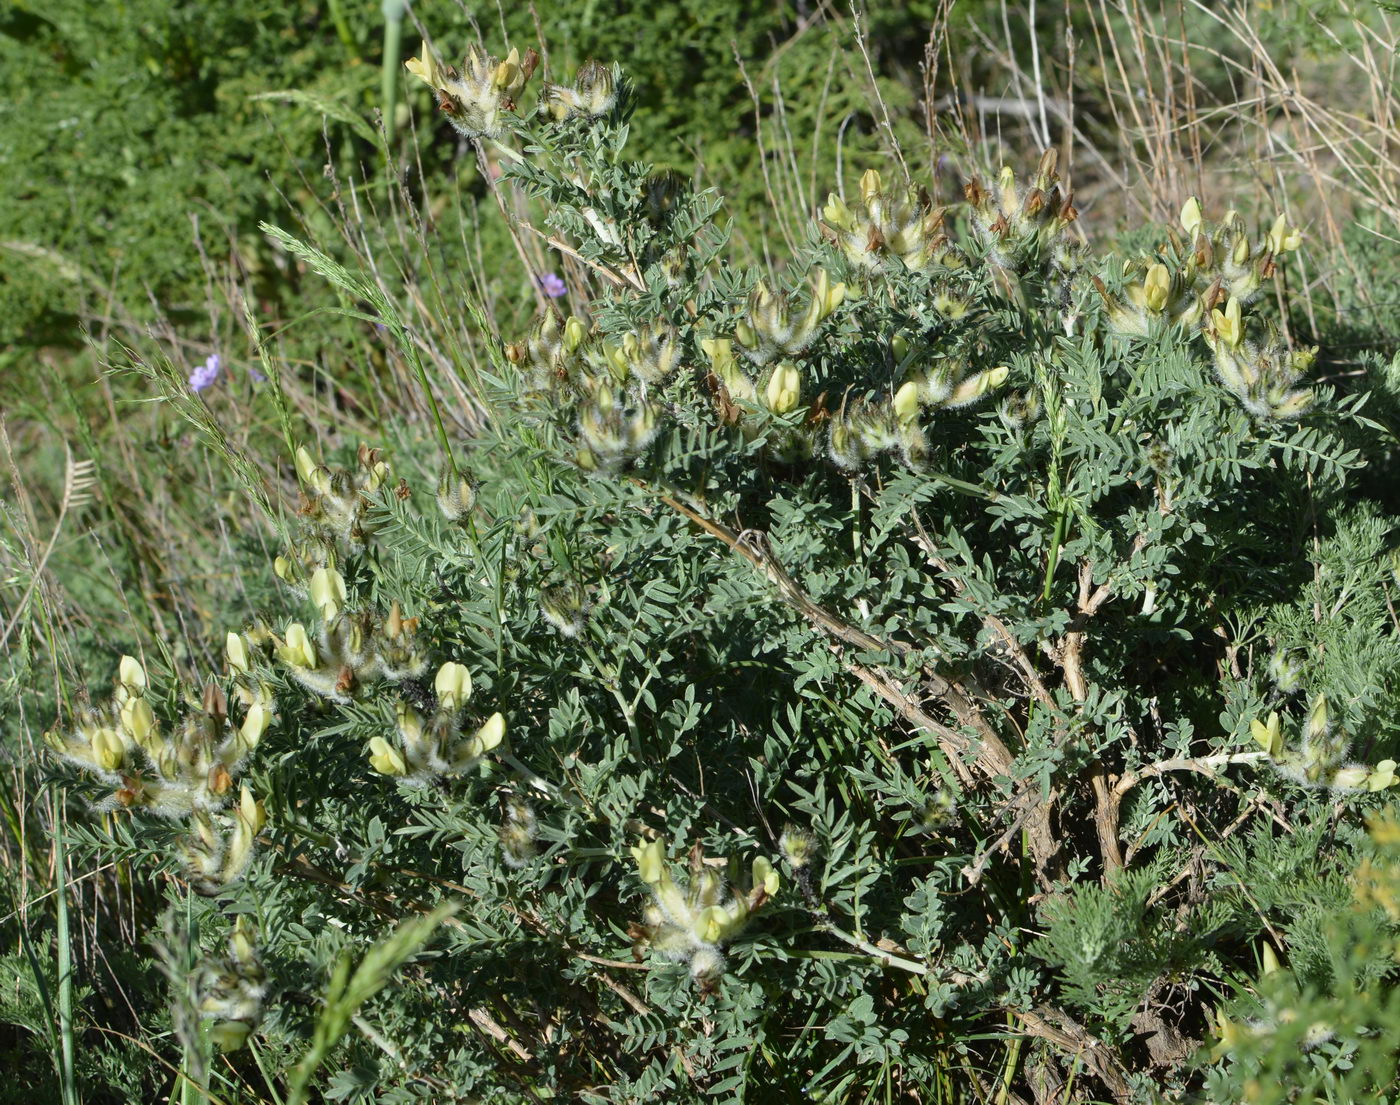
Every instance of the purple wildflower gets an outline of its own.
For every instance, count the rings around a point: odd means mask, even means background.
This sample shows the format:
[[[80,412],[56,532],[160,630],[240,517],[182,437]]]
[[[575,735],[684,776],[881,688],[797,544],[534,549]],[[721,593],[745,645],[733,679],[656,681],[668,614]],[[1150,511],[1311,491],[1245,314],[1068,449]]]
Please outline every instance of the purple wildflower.
[[[563,279],[555,273],[548,273],[538,279],[538,283],[542,291],[551,298],[557,298],[567,294],[567,287]]]
[[[250,380],[254,383],[261,383],[267,381],[267,376],[255,367],[249,366],[248,373]]]
[[[221,357],[215,352],[207,358],[203,365],[194,369],[190,374],[188,382],[192,391],[201,392],[213,384],[218,377],[221,367]]]

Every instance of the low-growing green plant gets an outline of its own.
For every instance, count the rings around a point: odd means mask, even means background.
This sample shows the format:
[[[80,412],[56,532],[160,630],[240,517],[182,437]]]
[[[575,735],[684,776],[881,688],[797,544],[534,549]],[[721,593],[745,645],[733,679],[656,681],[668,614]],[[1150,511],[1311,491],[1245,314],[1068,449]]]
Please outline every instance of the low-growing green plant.
[[[1390,1090],[1396,1056],[1394,828],[1362,829],[1362,814],[1392,805],[1400,631],[1391,600],[1393,519],[1346,490],[1375,434],[1364,394],[1313,380],[1328,354],[1290,339],[1279,272],[1302,237],[1284,218],[1259,228],[1195,199],[1142,257],[1089,249],[1051,152],[1028,172],[966,183],[966,203],[940,207],[896,165],[833,184],[793,269],[764,275],[729,266],[719,197],[624,156],[631,96],[621,70],[592,62],[527,105],[536,59],[472,46],[460,70],[426,54],[410,64],[450,122],[547,210],[552,242],[590,274],[591,286],[525,333],[489,337],[479,436],[454,442],[437,416],[431,436],[324,458],[297,448],[298,532],[267,567],[285,597],[227,634],[224,672],[166,672],[123,660],[112,702],[53,727],[77,790],[122,819],[86,835],[164,869],[185,935],[164,937],[184,1089],[224,1099],[305,1101],[315,1077],[325,1100],[789,1100],[1204,1101],[1365,1100]],[[430,390],[411,318],[324,252],[279,230],[273,237],[394,334]],[[490,334],[489,319],[468,299],[461,328]]]

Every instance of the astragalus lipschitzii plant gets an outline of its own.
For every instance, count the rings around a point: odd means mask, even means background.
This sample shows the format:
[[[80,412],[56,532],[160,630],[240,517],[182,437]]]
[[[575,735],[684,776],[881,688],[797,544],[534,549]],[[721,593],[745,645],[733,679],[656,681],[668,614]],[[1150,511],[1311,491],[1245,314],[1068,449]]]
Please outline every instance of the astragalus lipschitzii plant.
[[[410,63],[448,122],[530,202],[511,229],[558,250],[569,297],[524,333],[497,334],[475,303],[456,321],[489,352],[484,431],[470,442],[403,443],[392,460],[366,448],[342,471],[299,453],[303,533],[275,562],[294,612],[246,630],[247,677],[272,688],[278,722],[249,761],[269,822],[237,900],[257,917],[268,981],[259,1054],[312,1069],[339,1037],[324,1027],[347,993],[343,967],[305,1052],[315,980],[394,919],[462,901],[440,944],[344,1038],[334,1093],[348,1100],[853,1100],[1129,1101],[1207,1093],[1210,1100],[1281,1100],[1279,1086],[1381,1084],[1394,1051],[1373,1043],[1389,1005],[1349,1020],[1321,1011],[1347,985],[1370,995],[1393,968],[1391,830],[1365,833],[1361,813],[1390,802],[1400,641],[1389,604],[1391,525],[1376,506],[1339,497],[1375,426],[1360,412],[1365,400],[1307,376],[1317,354],[1295,340],[1279,275],[1301,235],[1284,221],[1254,233],[1233,213],[1211,223],[1194,200],[1143,257],[1090,248],[1054,157],[966,184],[966,202],[941,208],[894,163],[833,182],[800,255],[783,272],[749,273],[728,264],[718,196],[623,157],[630,97],[620,71],[594,62],[531,93],[539,59],[472,48],[460,71],[427,55]],[[382,292],[317,249],[279,232],[279,242],[377,314],[421,367],[412,324]],[[1293,1047],[1296,1020],[1329,1025]]]

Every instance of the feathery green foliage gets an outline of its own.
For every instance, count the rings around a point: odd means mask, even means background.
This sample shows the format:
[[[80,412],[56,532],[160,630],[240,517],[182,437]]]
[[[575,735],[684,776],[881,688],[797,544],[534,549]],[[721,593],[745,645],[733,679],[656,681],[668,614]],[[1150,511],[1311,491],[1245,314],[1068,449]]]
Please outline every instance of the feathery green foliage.
[[[733,263],[720,197],[625,155],[633,99],[622,70],[592,64],[528,102],[534,59],[472,47],[460,73],[427,55],[411,64],[451,123],[545,211],[551,236],[587,274],[565,313],[546,308],[528,333],[500,333],[469,297],[453,322],[478,351],[479,432],[451,441],[441,367],[423,353],[425,321],[317,244],[271,228],[274,240],[345,294],[344,314],[386,327],[431,403],[431,429],[322,457],[288,441],[302,499],[284,547],[263,558],[259,607],[224,637],[222,672],[121,661],[113,699],[56,723],[49,740],[69,787],[111,818],[73,829],[77,844],[165,877],[173,906],[165,958],[185,1090],[225,1100],[505,1100],[1211,1100],[1376,1100],[1395,1080],[1397,876],[1393,819],[1399,646],[1393,516],[1356,481],[1385,440],[1392,396],[1320,381],[1329,357],[1295,340],[1283,276],[1301,239],[1286,219],[1253,227],[1204,196],[1128,258],[1086,245],[1054,157],[967,186],[965,203],[938,205],[894,164],[838,181],[788,271],[762,274]]]

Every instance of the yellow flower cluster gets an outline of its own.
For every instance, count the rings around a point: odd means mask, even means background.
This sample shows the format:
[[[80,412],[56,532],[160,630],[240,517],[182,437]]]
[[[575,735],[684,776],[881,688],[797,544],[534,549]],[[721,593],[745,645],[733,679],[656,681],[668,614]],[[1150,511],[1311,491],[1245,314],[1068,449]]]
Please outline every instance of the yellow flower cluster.
[[[740,933],[755,913],[780,890],[780,878],[769,859],[760,856],[753,861],[748,890],[726,885],[724,878],[706,862],[698,844],[691,850],[688,883],[683,886],[673,880],[665,848],[658,839],[632,848],[641,880],[651,890],[652,900],[645,909],[643,924],[631,926],[637,949],[647,948],[667,958],[688,963],[693,976],[703,983],[713,982],[725,969],[721,947]]]
[[[416,785],[423,785],[439,777],[464,773],[480,761],[483,756],[501,746],[505,737],[505,722],[501,713],[494,713],[468,736],[462,733],[463,711],[472,693],[472,681],[469,670],[461,663],[447,662],[440,667],[435,677],[436,709],[426,721],[408,702],[397,703],[394,732],[389,736],[374,736],[367,749],[370,766],[379,773]]]

